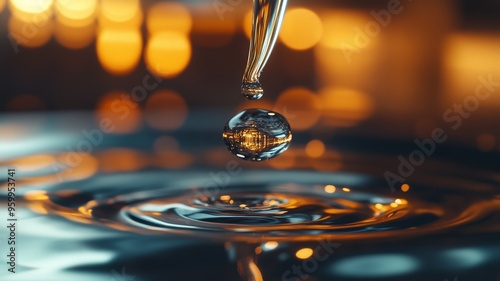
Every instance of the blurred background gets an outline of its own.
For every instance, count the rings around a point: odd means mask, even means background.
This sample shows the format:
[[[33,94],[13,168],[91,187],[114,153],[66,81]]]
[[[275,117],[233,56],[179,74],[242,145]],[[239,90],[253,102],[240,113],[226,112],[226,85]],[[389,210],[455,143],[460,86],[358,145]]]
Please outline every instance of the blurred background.
[[[0,111],[13,113],[95,110],[96,120],[105,117],[111,118],[116,126],[112,134],[129,134],[146,127],[163,132],[170,132],[180,129],[194,110],[227,110],[234,113],[242,108],[259,107],[273,109],[287,116],[295,132],[306,131],[321,139],[344,133],[395,138],[427,138],[435,127],[451,126],[443,118],[443,114],[475,93],[481,77],[500,82],[500,2],[495,0],[429,1],[290,1],[280,37],[261,79],[267,93],[261,101],[246,102],[238,92],[248,51],[252,4],[250,0],[165,1],[137,0],[0,0]],[[459,130],[448,130],[453,143],[473,146],[482,151],[498,151],[500,134],[497,125],[500,120],[500,87],[496,85],[487,100],[480,100],[476,110],[462,119]],[[127,112],[127,119],[119,118]]]

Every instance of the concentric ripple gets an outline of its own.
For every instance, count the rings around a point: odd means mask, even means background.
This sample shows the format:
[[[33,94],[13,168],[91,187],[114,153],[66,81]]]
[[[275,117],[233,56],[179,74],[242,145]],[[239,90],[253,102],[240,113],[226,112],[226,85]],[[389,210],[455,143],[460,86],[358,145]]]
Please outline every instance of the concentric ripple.
[[[203,182],[203,173],[170,177],[164,175],[150,176],[151,181],[139,192],[134,181],[103,178],[85,192],[56,191],[32,201],[32,205],[39,202],[47,211],[79,220],[85,219],[95,223],[100,223],[123,230],[161,234],[166,233],[197,236],[201,234],[226,239],[267,239],[306,240],[325,235],[341,239],[393,238],[404,233],[405,237],[446,230],[468,223],[472,223],[487,215],[493,209],[498,209],[500,199],[469,191],[465,193],[444,186],[436,187],[425,183],[415,184],[417,191],[410,193],[392,193],[377,179],[366,175],[350,174],[325,174],[317,172],[296,172],[261,171],[248,173],[238,182],[238,178],[230,185],[216,190],[197,188],[197,182]],[[158,181],[167,177],[172,182],[166,187]],[[109,182],[119,184],[120,188],[105,185]],[[133,174],[136,179],[141,177]]]

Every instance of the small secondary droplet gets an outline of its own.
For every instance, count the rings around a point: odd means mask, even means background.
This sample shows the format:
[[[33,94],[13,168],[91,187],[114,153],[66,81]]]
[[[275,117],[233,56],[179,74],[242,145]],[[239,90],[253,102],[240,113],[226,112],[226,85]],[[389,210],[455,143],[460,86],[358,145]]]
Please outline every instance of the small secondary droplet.
[[[292,138],[292,134],[290,126],[285,117],[278,113],[262,109],[247,109],[237,114],[232,118],[228,122],[225,126],[223,133],[223,139],[229,150],[238,157],[246,160],[255,161],[267,160],[279,155],[288,149]]]

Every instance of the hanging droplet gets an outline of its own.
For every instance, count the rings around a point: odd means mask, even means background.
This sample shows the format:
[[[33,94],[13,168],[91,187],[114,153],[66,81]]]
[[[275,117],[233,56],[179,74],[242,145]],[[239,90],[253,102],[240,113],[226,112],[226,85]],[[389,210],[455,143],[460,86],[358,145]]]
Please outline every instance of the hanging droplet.
[[[253,18],[249,52],[246,66],[242,81],[241,90],[244,97],[249,100],[259,99],[263,96],[264,92],[259,80],[261,74],[271,54],[279,33],[284,16],[287,3],[287,0],[254,0]]]
[[[286,151],[290,144],[292,137],[290,126],[285,117],[278,113],[262,109],[247,109],[237,114],[232,118],[228,122],[225,126],[223,134],[223,140],[233,154],[245,160],[256,161],[266,160],[277,156]]]

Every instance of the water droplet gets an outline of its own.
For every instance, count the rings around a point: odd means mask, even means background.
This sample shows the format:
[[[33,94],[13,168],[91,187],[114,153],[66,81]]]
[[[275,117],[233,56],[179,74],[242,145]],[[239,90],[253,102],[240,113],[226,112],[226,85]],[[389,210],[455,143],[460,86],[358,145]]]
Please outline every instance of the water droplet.
[[[285,117],[278,113],[262,109],[247,109],[237,114],[229,120],[224,129],[223,138],[230,151],[238,157],[246,160],[255,161],[267,160],[281,154],[289,147],[292,137],[290,126]]]
[[[247,100],[255,100],[259,99],[263,96],[264,92],[262,87],[260,83],[258,82],[243,82],[241,87],[241,91],[244,96]]]

